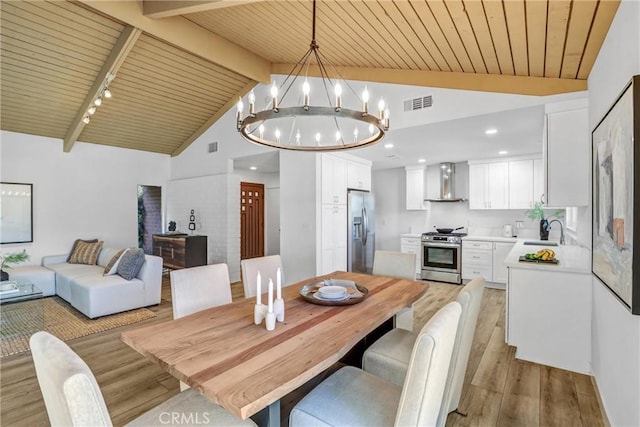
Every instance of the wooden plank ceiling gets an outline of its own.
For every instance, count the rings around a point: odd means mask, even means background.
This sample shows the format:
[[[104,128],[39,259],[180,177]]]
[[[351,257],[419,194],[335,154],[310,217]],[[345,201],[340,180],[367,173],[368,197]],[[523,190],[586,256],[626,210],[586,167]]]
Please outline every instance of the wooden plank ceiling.
[[[268,82],[270,72],[286,74],[308,48],[311,36],[312,1],[287,1],[214,0],[210,1],[165,1],[123,2],[82,0],[78,2],[60,1],[1,1],[0,123],[3,130],[67,139],[64,149],[72,149],[76,134],[79,141],[177,155],[211,125],[257,82]],[[318,1],[317,40],[323,54],[347,78],[451,88],[545,95],[586,89],[586,81],[618,6],[619,0],[364,0]],[[105,64],[110,64],[117,76],[110,86],[113,98],[104,101],[88,124],[76,127],[84,103],[90,101]],[[134,47],[118,52],[118,39],[126,29],[143,32],[130,39]],[[120,52],[120,61],[112,60]]]

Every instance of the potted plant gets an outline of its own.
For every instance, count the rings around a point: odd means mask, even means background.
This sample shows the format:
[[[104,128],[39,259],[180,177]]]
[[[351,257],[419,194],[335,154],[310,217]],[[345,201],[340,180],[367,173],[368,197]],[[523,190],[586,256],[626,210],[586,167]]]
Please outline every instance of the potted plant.
[[[548,240],[549,234],[549,222],[554,219],[558,219],[563,217],[564,211],[563,209],[557,210],[550,215],[547,215],[543,208],[543,204],[540,200],[534,203],[534,209],[526,211],[526,216],[533,220],[539,220],[539,231],[541,240]]]
[[[0,281],[4,281],[9,280],[9,276],[5,269],[9,269],[11,268],[10,264],[16,264],[24,262],[29,260],[29,256],[26,252],[26,249],[21,252],[12,253],[4,254],[0,254]]]

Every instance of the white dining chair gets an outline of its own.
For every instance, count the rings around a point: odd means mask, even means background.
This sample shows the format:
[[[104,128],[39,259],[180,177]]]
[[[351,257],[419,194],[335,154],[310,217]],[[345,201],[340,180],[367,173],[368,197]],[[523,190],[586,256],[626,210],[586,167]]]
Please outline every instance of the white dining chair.
[[[170,271],[173,318],[177,319],[193,313],[217,306],[232,303],[232,295],[227,264],[221,263]],[[180,382],[180,388],[182,392],[189,388],[187,384]]]
[[[403,253],[399,252],[376,250],[374,256],[372,274],[411,280],[415,280],[416,276],[416,254]]]
[[[276,281],[276,272],[279,267],[281,272],[282,287],[286,286],[282,264],[281,255],[272,255],[268,256],[241,260],[242,279],[245,298],[255,297],[257,289],[257,273],[260,272],[261,276],[261,281],[263,292],[267,290],[269,279],[272,279],[275,287]]]
[[[445,397],[438,425],[444,425],[448,413],[457,409],[459,404],[465,375],[475,331],[485,284],[484,278],[478,277],[471,281],[459,291],[456,301],[462,306],[462,313],[456,336],[452,360],[452,365],[447,382]],[[368,372],[401,386],[405,381],[414,346],[417,339],[417,335],[402,329],[395,328],[387,333],[368,348],[363,355],[363,369]]]
[[[371,374],[353,367],[344,367],[324,381],[296,405],[291,412],[289,425],[293,427],[304,426],[431,426],[436,424],[444,394],[461,308],[459,302],[451,302],[437,312],[419,333],[412,352],[406,381],[402,387]]]
[[[100,388],[92,372],[85,362],[67,345],[56,337],[41,330],[30,337],[30,346],[38,380],[51,426],[85,426],[100,427],[113,425]],[[250,419],[241,420],[194,390],[190,389],[178,394],[132,421],[127,425],[136,426],[171,425],[172,414],[177,413],[186,415],[178,419],[192,418],[198,413],[199,425],[218,426],[256,426]]]

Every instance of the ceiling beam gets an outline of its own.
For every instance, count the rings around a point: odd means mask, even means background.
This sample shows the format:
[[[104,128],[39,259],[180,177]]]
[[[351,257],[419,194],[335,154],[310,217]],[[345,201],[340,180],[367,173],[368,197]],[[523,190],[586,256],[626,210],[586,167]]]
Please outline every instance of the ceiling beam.
[[[198,12],[235,6],[254,2],[258,0],[143,0],[143,10],[144,16],[154,19],[164,18]]]
[[[88,109],[94,101],[99,92],[102,88],[108,75],[116,73],[135,44],[142,31],[131,26],[126,26],[123,30],[106,60],[77,112],[73,121],[64,138],[63,148],[64,152],[70,152],[78,137],[82,131],[85,125],[83,121]]]
[[[117,1],[79,0],[84,4],[102,13],[124,22],[158,38],[216,64],[226,68],[250,79],[267,84],[270,80],[270,62],[259,56],[195,24],[183,17],[177,16],[156,20],[143,16],[143,6],[141,1]]]
[[[587,90],[587,80],[568,79],[471,73],[407,70],[347,67],[335,66],[328,70],[330,77],[336,77],[335,68],[342,78],[349,80],[377,82],[465,90],[527,95],[542,96],[574,92]],[[272,73],[287,75],[293,68],[294,64],[272,64]],[[309,65],[308,76],[320,77],[321,75],[317,66]]]
[[[196,130],[193,134],[171,153],[171,156],[176,156],[180,154],[192,143],[212,126],[217,121],[231,108],[236,105],[238,98],[246,95],[258,83],[255,81],[251,81],[244,86],[225,103],[218,111]]]

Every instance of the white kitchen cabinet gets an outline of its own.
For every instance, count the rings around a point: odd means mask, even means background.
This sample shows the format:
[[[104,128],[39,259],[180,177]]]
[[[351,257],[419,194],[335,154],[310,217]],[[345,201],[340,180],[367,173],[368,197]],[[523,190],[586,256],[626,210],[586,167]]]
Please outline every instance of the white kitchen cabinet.
[[[347,159],[331,154],[322,154],[321,158],[322,170],[321,178],[322,196],[322,204],[337,204],[346,205],[347,199]]]
[[[489,163],[469,163],[469,209],[509,209],[509,189],[508,185],[509,173],[508,162],[493,162]]]
[[[425,166],[405,166],[406,178],[406,210],[426,210],[428,206],[428,202],[425,202]]]
[[[509,268],[507,290],[507,344],[517,347],[516,358],[590,375],[591,333],[591,289],[590,274],[581,274],[555,271],[547,269],[539,269]]]
[[[534,160],[518,160],[509,162],[509,209],[528,209],[533,207],[534,195]]]
[[[352,160],[347,160],[347,187],[350,189],[354,189],[367,191],[371,191],[371,166],[372,165]]]
[[[492,261],[493,266],[492,271],[493,275],[492,282],[506,284],[507,280],[508,270],[504,263],[505,259],[514,246],[514,243],[500,242],[493,242]]]
[[[462,247],[462,280],[471,280],[478,276],[482,276],[488,282],[490,287],[495,287],[503,290],[507,280],[507,270],[504,264],[504,260],[513,247],[515,242],[480,241],[463,240]]]
[[[422,250],[421,237],[409,237],[401,236],[401,252],[403,253],[416,254],[416,263],[415,267],[416,277],[420,277],[421,273],[421,264]]]
[[[534,159],[533,168],[533,198],[534,202],[543,200],[544,192],[544,163],[542,159]]]
[[[587,101],[583,99],[571,102],[545,105],[546,123],[543,141],[543,156],[545,160],[545,205],[549,207],[588,206],[589,200],[590,148]]]
[[[337,270],[347,271],[347,239],[348,235],[347,210],[346,205],[337,205],[323,205],[322,210],[322,233],[321,270],[318,274],[327,274]]]

